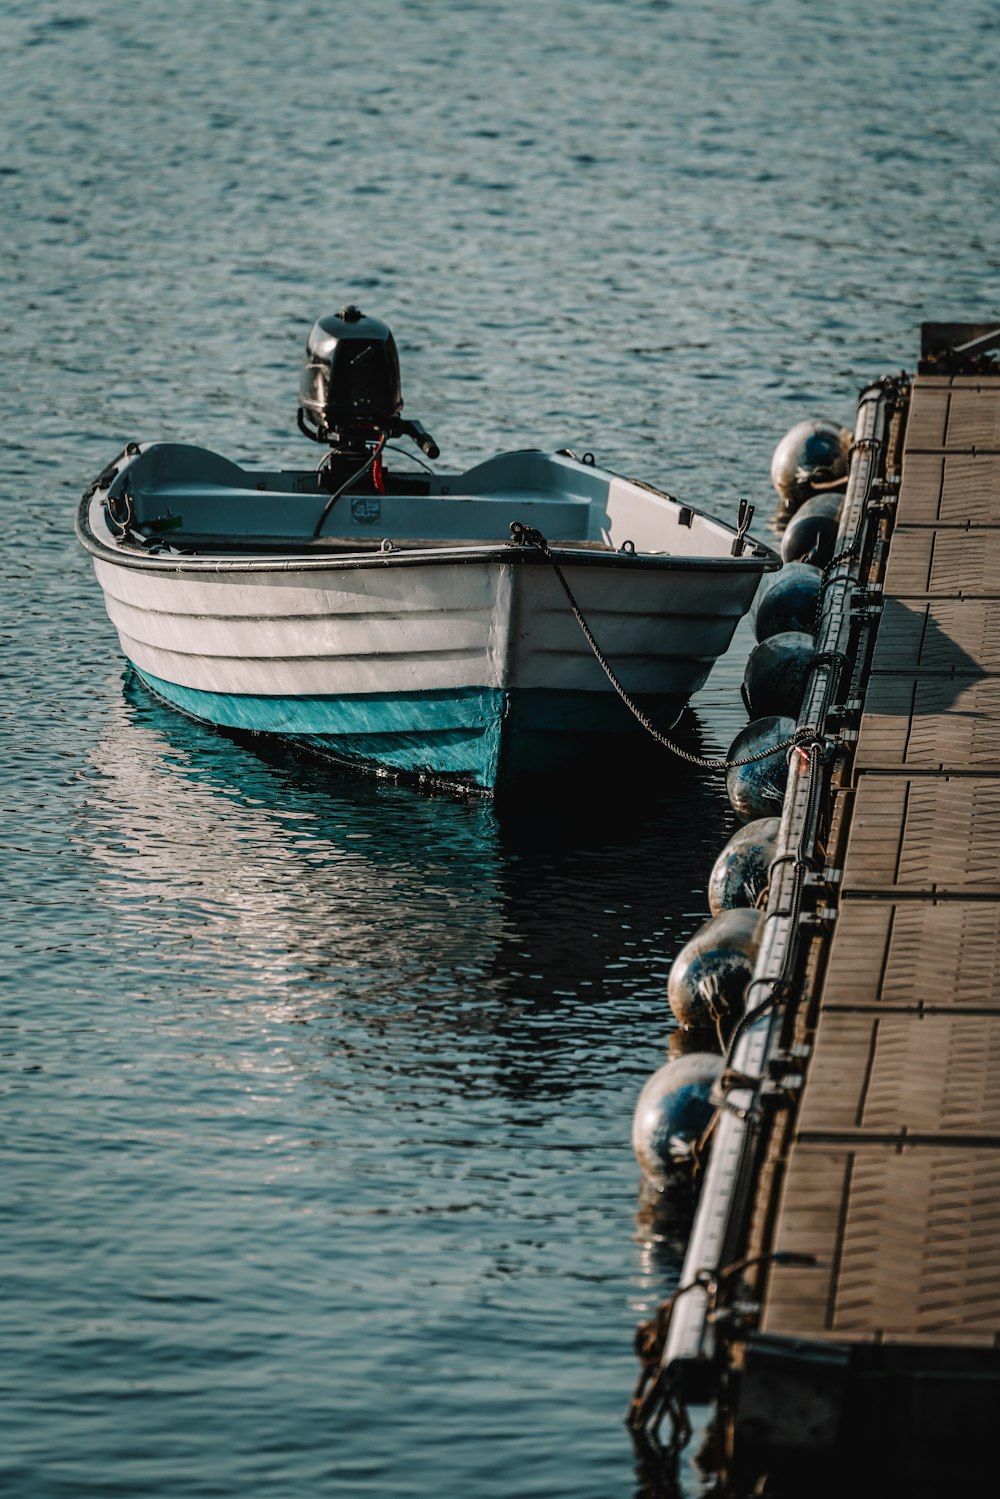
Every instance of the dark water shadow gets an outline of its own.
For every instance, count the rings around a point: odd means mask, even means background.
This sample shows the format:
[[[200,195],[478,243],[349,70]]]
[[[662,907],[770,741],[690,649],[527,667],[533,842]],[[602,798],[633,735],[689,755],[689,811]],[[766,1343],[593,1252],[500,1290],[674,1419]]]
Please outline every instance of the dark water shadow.
[[[635,771],[619,785],[604,766],[587,791],[575,799],[496,809],[501,864],[497,873],[503,914],[502,936],[493,956],[491,973],[513,1002],[498,1020],[497,1037],[506,1058],[502,1085],[513,1097],[549,1096],[574,1087],[568,1056],[590,1037],[596,1051],[607,1048],[602,1029],[617,1029],[624,1047],[637,1045],[652,1032],[665,1038],[673,1023],[666,1001],[666,972],[683,939],[708,915],[705,885],[712,862],[729,835],[733,820],[721,779],[677,760],[661,748],[641,776]],[[703,751],[699,727],[692,717],[687,726],[687,743]],[[568,1018],[573,1018],[573,1036],[567,1037]]]

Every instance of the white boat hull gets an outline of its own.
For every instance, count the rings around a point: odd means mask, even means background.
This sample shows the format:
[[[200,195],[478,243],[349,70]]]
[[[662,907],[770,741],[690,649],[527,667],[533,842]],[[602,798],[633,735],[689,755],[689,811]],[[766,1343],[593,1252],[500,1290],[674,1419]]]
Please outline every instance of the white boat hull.
[[[551,561],[530,545],[436,541],[337,556],[196,554],[125,544],[108,525],[106,498],[95,492],[83,506],[78,530],[92,554],[108,611],[128,660],[155,694],[193,717],[224,728],[273,735],[351,763],[490,791],[534,775],[559,773],[595,754],[595,736],[610,736],[622,746],[644,739],[644,731],[615,692],[574,615]],[[774,554],[666,556],[637,555],[584,541],[552,548],[566,582],[624,690],[666,729],[727,646]],[[643,490],[613,479],[635,510],[627,522],[640,525]],[[704,547],[707,526],[692,539]]]
[[[125,655],[155,692],[193,716],[233,729],[283,735],[347,760],[493,789],[510,774],[549,770],[587,750],[587,735],[641,733],[593,655],[550,566],[495,561],[427,563],[418,567],[254,573],[183,578],[167,572],[144,572],[97,560],[96,571]],[[743,589],[722,591],[711,575],[634,570],[623,588],[624,559],[616,569],[564,566],[564,574],[591,628],[624,687],[669,726],[689,696],[701,686],[752,598],[757,578],[743,574]],[[528,757],[511,755],[511,741],[526,734],[552,742],[533,744]]]

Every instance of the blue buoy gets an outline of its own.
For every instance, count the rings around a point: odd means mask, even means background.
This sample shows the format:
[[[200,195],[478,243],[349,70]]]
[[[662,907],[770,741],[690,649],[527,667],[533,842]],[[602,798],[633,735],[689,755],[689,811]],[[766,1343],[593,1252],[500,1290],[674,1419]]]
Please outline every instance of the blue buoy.
[[[770,865],[775,856],[777,835],[780,827],[780,817],[768,817],[754,820],[738,829],[718,855],[710,875],[708,886],[709,907],[713,915],[725,910],[743,907],[755,908],[768,883]]]
[[[758,597],[754,617],[754,632],[759,643],[778,633],[793,630],[814,634],[822,579],[822,571],[809,563],[794,561],[785,564],[780,571],[772,575]]]
[[[726,772],[726,787],[733,810],[743,823],[747,823],[757,818],[780,815],[788,776],[787,749],[782,749],[748,765],[732,768]],[[785,716],[766,716],[750,722],[736,737],[729,749],[727,759],[736,760],[765,751],[789,740],[795,732],[795,720]]]
[[[806,501],[792,517],[782,537],[780,551],[784,562],[803,561],[824,568],[834,556],[839,529],[839,519],[842,496],[835,494],[817,496]]]
[[[781,715],[797,718],[804,698],[808,674],[815,652],[814,638],[805,632],[789,630],[772,636],[755,647],[746,664],[743,685],[743,696],[749,714],[754,718],[770,715]]]
[[[743,993],[752,973],[764,920],[763,914],[748,908],[737,908],[714,915],[694,934],[675,959],[668,978],[668,1001],[678,1024],[687,1029],[714,1028],[724,1036],[743,1011]]]
[[[684,1055],[670,1060],[652,1075],[641,1090],[633,1116],[632,1145],[642,1172],[653,1185],[662,1190],[670,1178],[691,1164],[691,1149],[703,1135],[715,1111],[711,1098],[712,1089],[724,1069],[721,1056],[702,1052]]]
[[[836,423],[821,419],[802,421],[790,429],[776,446],[771,463],[771,480],[777,492],[787,510],[793,510],[817,492],[816,486],[831,483],[844,477],[847,472],[852,432]]]

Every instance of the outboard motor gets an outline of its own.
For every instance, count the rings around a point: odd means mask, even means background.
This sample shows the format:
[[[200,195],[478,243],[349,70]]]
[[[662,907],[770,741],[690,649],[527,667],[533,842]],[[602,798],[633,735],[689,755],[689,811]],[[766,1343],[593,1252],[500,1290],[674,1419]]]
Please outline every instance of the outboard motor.
[[[364,463],[374,449],[380,450],[387,437],[409,435],[429,458],[437,458],[440,450],[419,422],[403,419],[399,361],[395,341],[389,328],[377,318],[366,316],[357,306],[349,305],[318,320],[309,334],[299,393],[298,426],[313,441],[329,444],[332,457]]]

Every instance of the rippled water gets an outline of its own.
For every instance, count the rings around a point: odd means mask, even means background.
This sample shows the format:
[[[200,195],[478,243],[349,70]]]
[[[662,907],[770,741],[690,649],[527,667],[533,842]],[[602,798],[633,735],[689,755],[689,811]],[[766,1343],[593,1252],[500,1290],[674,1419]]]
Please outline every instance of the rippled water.
[[[664,981],[675,951],[705,915],[704,877],[731,824],[719,790],[666,762],[659,787],[623,787],[599,764],[588,799],[505,813],[260,755],[171,715],[128,684],[89,566],[70,535],[75,496],[128,438],[171,437],[217,447],[239,461],[302,461],[293,421],[300,350],[313,317],[354,298],[396,330],[407,402],[458,466],[502,447],[571,445],[731,515],[742,492],[768,507],[769,452],[792,420],[823,413],[851,422],[857,385],[914,360],[920,320],[1000,312],[1000,258],[994,233],[997,13],[993,3],[810,6],[803,0],[495,0],[373,0],[369,3],[9,0],[0,15],[3,340],[5,691],[4,1159],[0,1491],[20,1496],[384,1495],[631,1496],[639,1483],[621,1418],[633,1377],[633,1321],[675,1284],[681,1241],[642,1215],[627,1135],[634,1098],[669,1034]],[[723,749],[743,719],[737,696],[747,634],[698,701],[696,729],[708,749]]]

